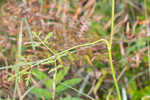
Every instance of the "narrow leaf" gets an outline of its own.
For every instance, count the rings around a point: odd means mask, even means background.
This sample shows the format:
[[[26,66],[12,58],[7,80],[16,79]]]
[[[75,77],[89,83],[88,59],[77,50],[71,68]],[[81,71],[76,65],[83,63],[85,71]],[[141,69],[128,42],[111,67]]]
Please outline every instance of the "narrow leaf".
[[[56,87],[56,92],[61,92],[64,91],[68,89],[68,87],[66,87],[65,85],[73,86],[81,82],[82,79],[81,78],[70,79],[70,80],[67,80],[65,81]],[[64,85],[64,84],[66,84]]]
[[[45,81],[43,82],[45,86],[46,85],[48,88],[52,88],[52,84],[53,84],[52,80],[44,73],[41,71],[34,69],[32,69],[32,75],[34,75],[37,79]]]
[[[68,73],[69,67],[64,67],[64,69],[59,71],[56,75],[56,84],[60,83],[64,78],[64,76]]]
[[[46,36],[44,40],[45,43],[46,41],[46,44],[48,40],[53,34],[53,32],[49,32]]]
[[[83,99],[76,97],[67,97],[65,98],[60,99],[62,100],[83,100]]]
[[[33,94],[38,97],[43,97],[47,99],[53,98],[52,97],[52,92],[51,92],[46,89],[40,88],[33,88],[31,92]]]

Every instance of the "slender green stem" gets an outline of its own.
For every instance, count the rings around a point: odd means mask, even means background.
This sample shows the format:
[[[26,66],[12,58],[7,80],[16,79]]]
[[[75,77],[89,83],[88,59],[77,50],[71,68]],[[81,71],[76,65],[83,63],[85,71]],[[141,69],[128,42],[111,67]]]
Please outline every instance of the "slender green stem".
[[[112,0],[112,13],[111,24],[111,28],[110,41],[110,48],[112,45],[113,38],[114,32],[114,15],[115,9],[114,11],[115,5],[115,0]]]
[[[31,62],[24,63],[18,64],[13,65],[5,66],[0,67],[0,70],[8,68],[8,69],[13,68],[17,66],[19,67],[24,66],[31,65],[36,66],[36,65],[44,63],[49,62],[49,60],[56,60],[58,59],[58,54],[60,58],[61,57],[66,56],[66,53],[74,49],[75,49],[88,46],[93,46],[100,42],[103,42],[107,44],[109,42],[105,39],[100,39],[94,42],[84,44],[75,46],[66,50],[59,52],[59,53],[45,59],[35,61]],[[79,51],[73,51],[70,53],[74,53]],[[53,61],[50,62],[52,63]]]
[[[114,30],[114,15],[115,9],[114,11],[115,5],[115,0],[112,0],[112,12],[111,25],[111,29],[110,42],[108,45],[107,43],[109,55],[110,66],[112,71],[112,76],[114,80],[114,82],[118,96],[118,100],[121,100],[121,96],[118,84],[115,74],[114,65],[113,67],[112,58],[111,50],[113,38]]]
[[[121,96],[119,88],[115,74],[114,66],[112,62],[112,58],[111,49],[108,49],[109,55],[110,66],[112,71],[112,76],[114,80],[114,82],[118,96],[118,100],[121,100]]]

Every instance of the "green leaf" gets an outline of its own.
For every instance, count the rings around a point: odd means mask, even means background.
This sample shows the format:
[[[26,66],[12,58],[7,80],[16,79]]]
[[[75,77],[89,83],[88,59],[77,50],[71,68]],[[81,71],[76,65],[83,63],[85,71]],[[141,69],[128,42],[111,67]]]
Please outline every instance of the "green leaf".
[[[53,32],[49,32],[46,36],[44,40],[44,42],[48,42],[47,41],[53,34]]]
[[[31,81],[29,75],[26,79],[25,77],[25,84],[28,88],[30,81]]]
[[[76,97],[67,97],[65,98],[60,99],[62,100],[83,100],[83,99]]]
[[[69,85],[70,88],[71,85],[71,87],[81,82],[82,79],[80,78],[75,78],[73,79],[67,80],[62,83],[56,87],[56,92],[59,92],[57,93],[64,91],[68,89],[69,88],[65,86],[65,85]]]
[[[41,71],[34,69],[32,69],[32,75],[34,75],[37,79],[45,81],[43,82],[45,86],[46,85],[48,88],[52,88],[52,84],[53,84],[52,80],[44,73]]]
[[[33,88],[31,92],[33,94],[38,97],[43,97],[47,99],[50,99],[52,97],[52,93],[46,89],[40,88]]]
[[[56,75],[56,84],[60,83],[64,78],[64,76],[68,73],[69,67],[64,67],[64,69],[59,71]]]

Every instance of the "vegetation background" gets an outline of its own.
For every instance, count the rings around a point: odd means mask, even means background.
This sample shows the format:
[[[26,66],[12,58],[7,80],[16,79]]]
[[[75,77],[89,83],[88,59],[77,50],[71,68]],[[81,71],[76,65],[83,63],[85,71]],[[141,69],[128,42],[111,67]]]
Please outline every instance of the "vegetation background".
[[[0,100],[150,100],[150,47],[149,43],[150,39],[150,25],[149,27],[150,19],[149,17],[150,13],[150,0],[0,0],[0,62]]]

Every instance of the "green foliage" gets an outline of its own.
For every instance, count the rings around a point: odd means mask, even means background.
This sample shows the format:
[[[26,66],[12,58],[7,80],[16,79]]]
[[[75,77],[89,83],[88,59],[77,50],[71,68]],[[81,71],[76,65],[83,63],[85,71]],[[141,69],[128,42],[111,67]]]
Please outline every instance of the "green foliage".
[[[100,24],[96,22],[92,22],[91,25],[90,33],[91,32],[95,32],[99,34],[101,36],[106,36],[107,34],[106,33],[102,28]]]
[[[51,79],[43,72],[36,69],[32,69],[32,75],[34,76],[39,80],[43,80],[44,86],[45,84],[48,88],[52,88],[52,83],[53,83]]]
[[[69,67],[64,67],[64,68],[59,70],[57,74],[56,72],[56,79],[54,80],[56,85],[56,91],[57,95],[58,95],[64,91],[70,88],[66,87],[67,86],[71,86],[71,87],[81,82],[81,79],[80,78],[76,78],[68,80],[65,81],[61,83],[62,80],[64,80],[64,76],[68,73]],[[43,72],[36,69],[32,69],[32,75],[36,77],[37,79],[42,81],[44,85],[50,89],[52,89],[53,85],[53,83],[52,79],[51,79]],[[52,98],[52,91],[46,90],[48,89],[39,88],[36,88],[32,89],[31,93],[37,96],[38,97],[42,97],[43,95],[43,97],[48,99]],[[61,66],[60,64],[59,66]]]
[[[83,100],[83,99],[76,97],[68,97],[60,99],[61,100]]]
[[[56,75],[56,81],[55,79],[56,84],[60,83],[64,78],[64,76],[68,73],[69,67],[64,67],[64,69],[59,71]]]
[[[80,78],[77,78],[73,79],[67,80],[62,83],[59,83],[61,84],[56,87],[56,92],[58,96],[60,93],[64,93],[62,92],[66,90],[70,88],[66,87],[66,86],[70,86],[68,87],[73,86],[81,82],[81,79]],[[48,89],[38,88],[33,88],[31,92],[33,94],[38,97],[43,97],[48,99],[52,98],[52,91],[46,90]]]
[[[148,0],[147,0],[146,4],[147,8],[147,11],[150,16],[150,1]]]
[[[53,35],[53,32],[49,32],[46,36],[44,40],[45,43],[48,43],[48,39]]]
[[[145,88],[139,89],[138,89],[135,81],[133,81],[130,83],[130,87],[128,89],[128,93],[130,94],[132,99],[130,100],[141,100],[141,98],[150,94],[150,86],[146,86]]]
[[[102,0],[98,2],[97,1],[96,8],[96,13],[98,14],[99,13],[105,15],[106,17],[109,16],[110,18],[111,14],[111,9],[112,5],[111,7],[111,1],[109,0]]]
[[[77,78],[73,79],[67,80],[63,82],[59,85],[57,86],[56,91],[58,92],[62,92],[68,89],[69,88],[65,86],[69,85],[67,86],[73,86],[81,82],[81,78]]]
[[[114,44],[112,48],[112,50],[115,52],[113,54],[115,55],[115,59],[118,60],[122,59],[121,58],[120,50],[120,46],[118,44]]]
[[[138,41],[134,41],[127,43],[129,44],[129,48],[127,48],[127,52],[128,54],[133,53],[135,53],[140,49],[144,48],[146,45],[146,41],[149,39],[145,38],[139,38]]]
[[[44,82],[43,81],[44,85],[45,85],[49,88],[52,88],[53,83],[52,79],[51,79],[43,72],[36,69],[32,69],[32,75],[34,76],[39,80],[43,80]],[[55,79],[56,84],[60,83],[64,78],[64,76],[68,73],[69,67],[64,67],[64,69],[59,71],[56,75],[56,81]],[[58,67],[60,66],[62,65],[58,65]]]
[[[96,60],[93,62],[95,66],[96,67],[100,69],[106,68],[107,65],[108,67],[108,64],[100,62],[99,60]]]
[[[38,97],[45,97],[43,98],[48,99],[52,98],[52,92],[49,91],[49,90],[41,88],[33,88],[31,92],[33,94]]]
[[[149,80],[145,80],[149,75],[142,74],[142,76],[137,76],[142,73],[143,73],[143,69],[147,70],[148,66],[149,56],[146,54],[150,52],[146,49],[150,38],[146,34],[146,29],[149,30],[149,26],[146,26],[146,22],[147,18],[143,15],[144,11],[143,0],[78,0],[71,0],[71,2],[67,0],[62,1],[60,0],[49,0],[38,0],[38,4],[36,4],[36,0],[30,4],[32,12],[32,6],[37,7],[35,12],[41,16],[35,16],[41,18],[40,20],[44,22],[44,25],[48,24],[50,31],[51,32],[47,33],[48,30],[41,30],[37,35],[36,31],[39,31],[40,27],[45,27],[41,24],[34,27],[32,26],[34,21],[33,20],[28,13],[24,15],[29,16],[26,20],[24,17],[25,25],[23,24],[26,28],[30,39],[26,39],[22,36],[27,36],[23,26],[20,30],[22,33],[18,35],[18,44],[19,49],[16,50],[15,46],[9,46],[5,48],[11,50],[7,52],[8,58],[12,55],[18,55],[17,60],[17,64],[12,66],[7,66],[1,69],[12,68],[8,71],[15,71],[15,75],[11,74],[8,80],[16,80],[15,92],[14,93],[16,96],[17,86],[21,80],[25,81],[26,86],[29,87],[31,82],[31,75],[34,80],[39,81],[39,87],[28,89],[31,91],[25,91],[23,99],[29,92],[39,98],[42,97],[49,100],[53,98],[53,100],[59,96],[58,100],[84,100],[76,96],[72,97],[68,97],[68,93],[67,93],[67,97],[63,98],[63,92],[67,92],[69,92],[65,90],[71,89],[86,97],[89,96],[85,94],[72,87],[76,85],[81,82],[81,78],[74,78],[68,79],[67,75],[70,67],[65,67],[61,64],[65,63],[70,64],[69,61],[63,62],[63,60],[70,59],[72,65],[79,66],[73,61],[79,60],[81,65],[86,65],[87,70],[83,72],[84,76],[87,72],[93,71],[94,67],[99,67],[95,70],[101,73],[105,68],[109,70],[108,63],[111,68],[112,73],[108,72],[113,75],[114,82],[118,96],[117,97],[113,87],[112,91],[107,94],[109,90],[99,95],[98,92],[101,91],[100,87],[103,86],[108,89],[110,85],[103,84],[104,78],[111,78],[106,74],[102,75],[99,79],[94,79],[97,83],[93,86],[91,81],[85,86],[89,87],[85,90],[86,93],[89,88],[95,88],[94,93],[99,100],[105,100],[109,94],[110,98],[106,100],[121,100],[118,83],[115,74],[122,77],[119,81],[120,85],[125,85],[123,78],[129,80],[135,76],[136,78],[130,82],[124,81],[129,86],[124,90],[127,90],[127,97],[132,100],[147,100],[146,98],[150,93],[150,86],[148,86]],[[71,37],[78,35],[75,29],[79,30],[80,26],[74,26],[75,28],[68,27],[70,18],[75,18],[76,23],[70,23],[75,25],[79,23],[84,26],[84,22],[81,24],[80,19],[84,14],[91,11],[93,15],[89,18],[91,22],[89,33],[87,39],[83,37],[83,41],[88,43],[84,44]],[[95,48],[92,48],[90,57],[90,66],[84,61],[79,58],[83,55],[76,54],[82,47],[89,48],[94,47],[99,42],[104,42],[107,46],[108,52],[101,52],[101,47],[95,54]],[[15,22],[14,16],[12,17],[14,9],[12,3],[12,7],[1,9],[6,15],[5,24],[11,20]],[[46,64],[51,64],[55,63],[56,66],[56,60],[61,65],[59,65],[52,69],[47,73],[37,70],[36,66],[39,65],[38,67],[42,67]],[[129,15],[126,22],[124,22],[122,15],[118,17],[114,18],[114,1],[116,1],[116,8],[115,12],[116,16],[119,11],[124,11],[123,15]],[[16,44],[17,39],[17,33],[13,36],[9,36],[7,33],[8,38],[7,40],[12,42],[8,45]],[[17,29],[18,25],[14,23],[14,28],[11,24],[8,28],[7,25],[1,25],[6,27],[7,31],[11,33],[11,29],[16,32],[13,28]],[[146,1],[148,17],[150,13],[150,0],[144,0]],[[110,33],[110,26],[108,26],[108,29],[103,29],[111,20],[111,13],[112,15],[112,19],[111,34]],[[117,44],[121,41],[123,44],[122,50],[123,49],[126,55],[122,56],[120,47],[121,46]],[[139,88],[136,81],[135,81],[137,77],[141,79],[142,86]],[[70,41],[74,44],[64,45],[65,47],[60,47],[64,40],[66,42]],[[118,31],[113,38],[114,25],[117,29],[118,25],[119,27]],[[54,12],[53,18],[49,18],[51,15],[51,13],[48,14],[48,20],[46,12]],[[35,55],[30,54],[24,57],[24,52],[28,51]],[[90,6],[91,1],[95,2],[95,9]],[[26,47],[26,43],[32,44],[32,49]],[[5,2],[8,0],[0,0],[0,7]],[[98,38],[102,38],[92,43],[87,42]],[[17,24],[22,14],[18,17],[16,12],[15,16],[17,19]],[[22,1],[19,0],[19,6],[21,3],[21,7],[25,9]],[[55,2],[54,7],[48,4],[51,1]],[[135,58],[137,53],[140,53],[140,59]],[[11,61],[8,59],[8,64],[14,64],[14,61]],[[5,52],[3,49],[5,47],[0,47],[1,53]],[[71,48],[69,47],[77,43],[81,44],[75,46]],[[0,57],[0,62],[4,65],[2,59],[4,57]],[[138,67],[133,66],[138,62],[140,63]],[[128,30],[128,22],[129,24],[129,34],[125,32]],[[74,52],[77,56],[73,58],[72,55]],[[116,74],[114,68],[118,68]],[[102,17],[104,17],[98,22],[97,20]],[[57,33],[60,35],[58,40],[57,37]],[[25,0],[28,4],[30,0]],[[115,19],[116,26],[113,24]],[[47,74],[54,75],[51,77]],[[31,32],[33,28],[35,32]],[[128,67],[128,68],[124,70],[124,67]],[[17,7],[17,3],[14,7],[18,8]],[[3,44],[3,39],[0,43]],[[40,10],[38,8],[40,3]],[[59,17],[55,19],[56,15]],[[51,49],[50,47],[57,47]],[[64,57],[62,61],[60,58]],[[83,5],[80,5],[82,1]],[[12,11],[8,11],[12,8]],[[64,24],[64,27],[60,27]],[[69,34],[67,38],[65,36]],[[123,40],[119,39],[123,37]],[[113,44],[112,41],[116,41]],[[61,50],[65,51],[57,52]],[[26,57],[32,57],[27,59]],[[77,67],[78,70],[81,67]],[[75,72],[70,74],[76,74]],[[64,49],[64,48],[69,48],[65,50]],[[49,50],[52,54],[47,51]],[[62,5],[65,7],[63,9]],[[33,65],[35,67],[32,69]],[[33,86],[37,84],[32,84]],[[109,57],[109,62],[108,59],[108,55]],[[117,3],[119,1],[119,5]],[[68,32],[68,28],[70,28]],[[45,54],[47,54],[45,58]],[[66,58],[63,56],[67,56]],[[52,38],[50,37],[55,36]]]

